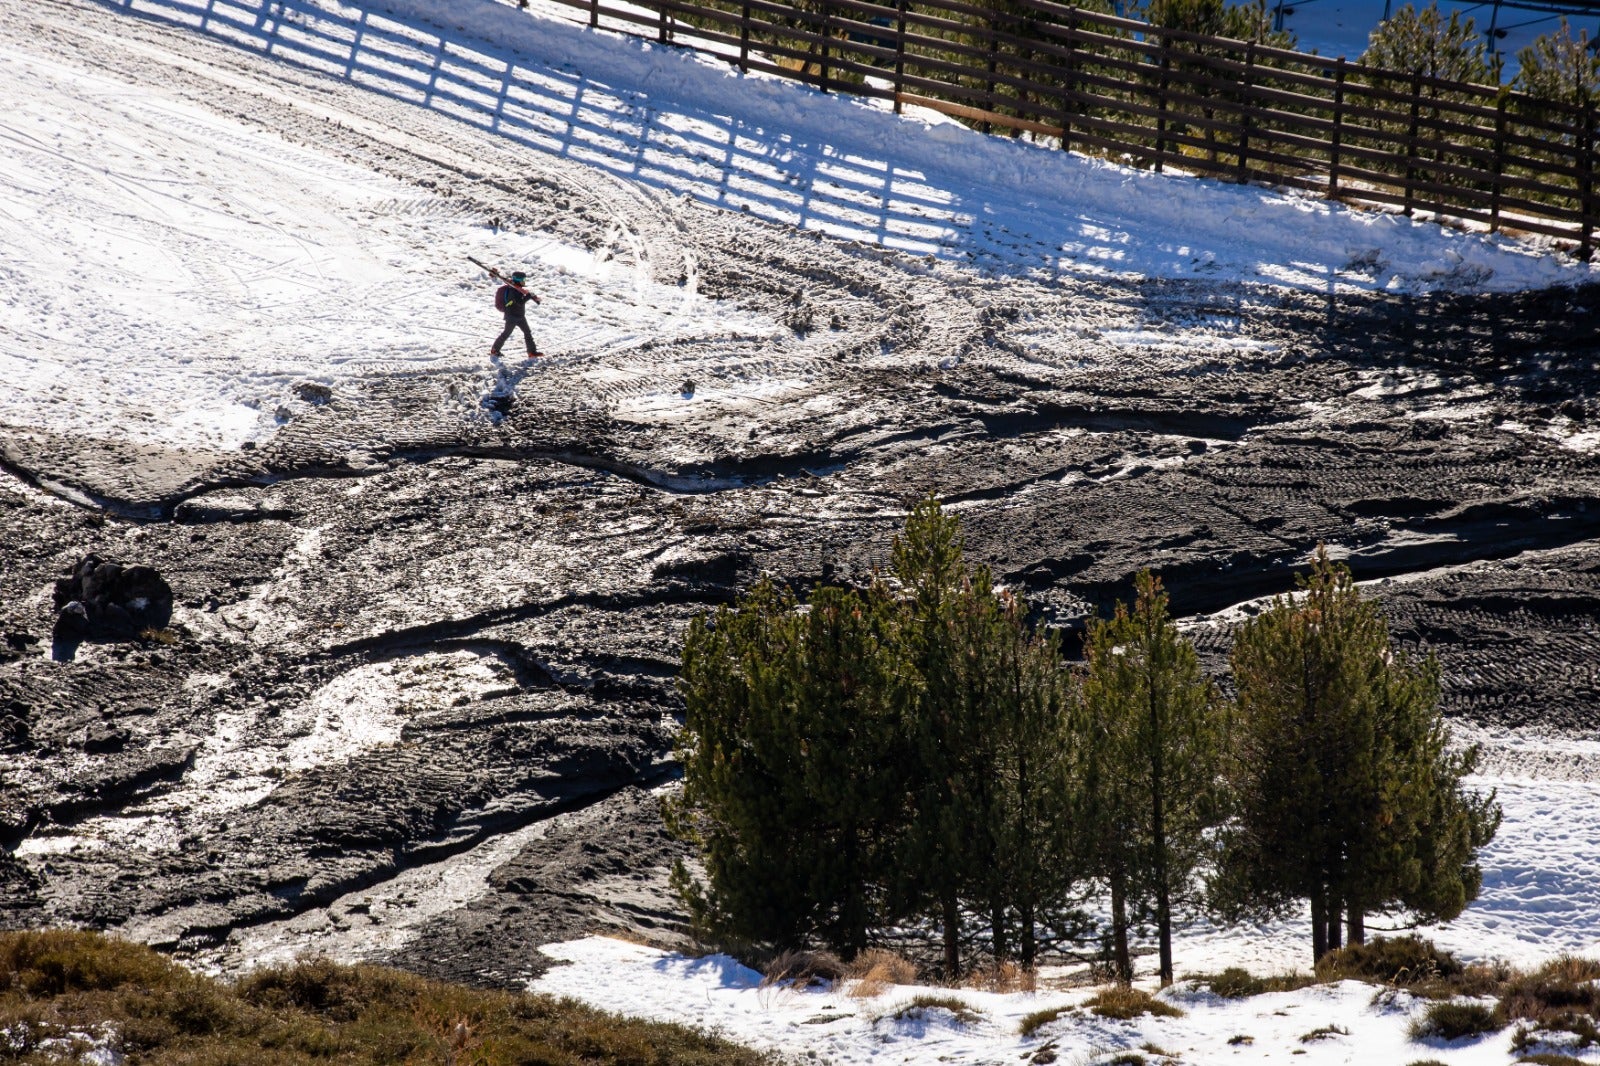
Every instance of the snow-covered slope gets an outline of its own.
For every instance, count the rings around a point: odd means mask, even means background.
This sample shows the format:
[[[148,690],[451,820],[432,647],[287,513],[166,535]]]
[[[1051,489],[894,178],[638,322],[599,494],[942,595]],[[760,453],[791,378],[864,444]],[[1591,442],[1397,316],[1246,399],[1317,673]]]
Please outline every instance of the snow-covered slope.
[[[403,184],[310,143],[287,144],[277,130],[205,112],[162,83],[133,83],[96,63],[96,53],[138,45],[84,33],[81,68],[0,46],[1,274],[10,297],[0,309],[0,420],[79,433],[228,446],[269,435],[295,381],[354,381],[369,373],[429,373],[480,366],[496,321],[464,252],[531,268],[548,299],[536,318],[547,352],[595,351],[618,337],[668,339],[732,327],[758,336],[777,327],[694,297],[694,286],[664,289],[585,250],[460,217],[448,198]],[[974,132],[936,116],[900,117],[864,102],[739,73],[712,59],[572,25],[555,6],[523,12],[492,0],[398,0],[354,6],[323,0],[130,0],[115,7],[131,16],[177,21],[248,52],[328,73],[370,90],[393,128],[403,131],[419,109],[489,131],[508,147],[786,224],[999,272],[1043,278],[1120,275],[1281,284],[1318,290],[1522,289],[1583,280],[1597,273],[1538,247],[1258,188],[1165,176]]]

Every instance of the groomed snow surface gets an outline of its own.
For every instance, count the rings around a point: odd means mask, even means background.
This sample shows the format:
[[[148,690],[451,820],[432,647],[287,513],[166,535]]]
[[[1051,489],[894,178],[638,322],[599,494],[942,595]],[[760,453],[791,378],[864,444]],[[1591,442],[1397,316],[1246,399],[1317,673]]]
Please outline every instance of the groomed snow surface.
[[[311,380],[354,390],[366,375],[489,371],[484,348],[497,327],[483,279],[460,253],[532,269],[545,299],[534,326],[557,357],[637,335],[692,336],[698,328],[727,329],[743,312],[546,238],[488,229],[435,196],[263,129],[217,117],[160,84],[134,84],[88,64],[65,66],[6,37],[0,49],[0,377],[0,422],[55,431],[230,448],[270,435],[295,383]],[[364,9],[327,0],[117,0],[134,17],[176,19],[252,52],[318,70],[392,100],[397,127],[414,107],[442,112],[537,154],[584,162],[617,178],[838,237],[1039,279],[1125,274],[1333,290],[1506,291],[1596,280],[1597,271],[1529,245],[1263,189],[1164,176],[969,131],[932,115],[897,117],[874,105],[739,74],[711,60],[572,25],[554,7],[523,12],[491,0],[398,0]],[[534,986],[628,1013],[705,1025],[735,1039],[816,1062],[1014,1062],[1053,1042],[1058,1062],[1084,1062],[1149,1044],[1189,1062],[1508,1062],[1508,1034],[1452,1046],[1417,1045],[1404,1032],[1417,1006],[1404,996],[1375,1003],[1371,987],[1349,984],[1233,1002],[1177,992],[1184,1018],[1123,1023],[1073,1015],[1024,1040],[1016,1031],[1022,1015],[1082,1000],[1084,992],[957,993],[981,1015],[970,1025],[937,1008],[893,1018],[912,988],[868,1000],[837,991],[760,989],[758,976],[725,958],[688,959],[606,939],[551,947],[565,961]],[[1600,756],[1566,742],[1567,779],[1495,777],[1507,821],[1484,857],[1484,894],[1456,924],[1424,933],[1467,958],[1501,957],[1526,966],[1563,952],[1600,953]],[[1212,972],[1240,962],[1262,973],[1305,967],[1303,921],[1253,929],[1187,928],[1178,945],[1179,972]],[[1302,1036],[1333,1025],[1349,1032],[1304,1042]],[[320,57],[343,42],[343,67]],[[381,734],[391,724],[379,713],[364,724]],[[779,324],[748,321],[752,336]]]
[[[497,323],[483,277],[462,255],[528,268],[545,302],[534,312],[535,331],[549,354],[593,356],[644,335],[663,341],[732,329],[756,337],[781,328],[697,295],[693,283],[665,287],[605,257],[540,236],[497,231],[462,215],[448,196],[407,186],[311,146],[288,144],[271,129],[210,114],[162,83],[121,81],[111,68],[61,64],[14,43],[0,45],[0,273],[8,295],[0,311],[0,422],[179,444],[232,447],[269,436],[296,383],[314,380],[359,395],[362,378],[385,374],[480,373]],[[392,0],[356,6],[329,0],[110,0],[99,6],[188,26],[249,54],[324,73],[388,105],[393,137],[420,108],[455,120],[535,157],[580,162],[617,178],[784,224],[993,271],[1070,282],[1073,276],[1147,276],[1274,284],[1325,291],[1519,290],[1594,279],[1600,272],[1531,245],[1260,188],[1159,175],[1034,144],[982,135],[932,113],[899,117],[875,102],[818,93],[775,79],[743,75],[718,60],[572,24],[571,10],[537,1],[527,13],[495,0]],[[84,44],[84,53],[132,47],[110,38]]]

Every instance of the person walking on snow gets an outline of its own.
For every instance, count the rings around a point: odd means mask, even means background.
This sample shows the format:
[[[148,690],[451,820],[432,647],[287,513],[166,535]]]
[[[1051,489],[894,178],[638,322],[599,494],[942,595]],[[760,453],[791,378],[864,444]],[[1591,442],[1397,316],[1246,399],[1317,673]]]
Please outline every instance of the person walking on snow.
[[[540,303],[539,297],[526,289],[524,285],[526,276],[523,271],[512,272],[511,278],[496,291],[494,306],[504,314],[505,327],[492,346],[491,357],[500,357],[502,346],[516,328],[521,328],[526,341],[528,358],[534,358],[540,355],[526,319],[526,305],[530,299],[535,303]]]

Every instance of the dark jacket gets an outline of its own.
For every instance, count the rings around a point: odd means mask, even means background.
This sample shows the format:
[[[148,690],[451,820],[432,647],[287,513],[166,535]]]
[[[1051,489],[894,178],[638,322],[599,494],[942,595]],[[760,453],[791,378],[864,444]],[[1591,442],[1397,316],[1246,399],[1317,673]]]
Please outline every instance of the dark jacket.
[[[495,297],[495,306],[509,318],[524,317],[527,304],[531,297],[527,290],[510,283],[501,286],[497,291]]]

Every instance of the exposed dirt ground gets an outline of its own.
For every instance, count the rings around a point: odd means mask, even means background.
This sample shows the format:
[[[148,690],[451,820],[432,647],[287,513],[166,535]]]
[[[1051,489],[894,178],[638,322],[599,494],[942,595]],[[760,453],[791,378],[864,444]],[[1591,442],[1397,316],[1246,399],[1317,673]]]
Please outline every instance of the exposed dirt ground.
[[[649,791],[671,780],[675,658],[686,623],[767,571],[793,583],[862,578],[882,562],[910,501],[935,491],[963,518],[969,554],[1029,593],[1045,620],[1070,627],[1126,596],[1139,567],[1158,570],[1214,669],[1222,670],[1231,607],[1287,589],[1319,540],[1334,546],[1386,601],[1397,635],[1441,657],[1448,715],[1473,724],[1589,732],[1600,688],[1600,461],[1600,291],[1391,299],[1169,282],[1040,281],[971,271],[791,232],[626,185],[569,161],[512,153],[473,129],[422,113],[400,134],[367,94],[167,29],[92,8],[63,18],[41,3],[36,20],[0,19],[6,33],[37,32],[66,52],[112,23],[143,47],[97,52],[96,62],[188,87],[193,97],[368,161],[419,187],[453,186],[457,210],[637,258],[640,268],[789,322],[792,337],[759,343],[733,334],[610,354],[605,375],[580,357],[547,362],[484,394],[481,379],[386,375],[296,404],[275,439],[254,450],[204,453],[0,426],[0,826],[1,924],[71,923],[119,930],[224,967],[317,944],[484,983],[517,983],[532,968],[531,946],[602,926],[659,936],[675,917],[662,872],[672,857]],[[51,658],[51,583],[88,553],[158,568],[177,594],[171,642],[82,644],[69,662]],[[690,373],[707,399],[666,408],[637,400]],[[350,120],[331,124],[298,104],[312,94]],[[787,384],[760,396],[735,386],[755,374]],[[258,90],[215,74],[245,70]]]

